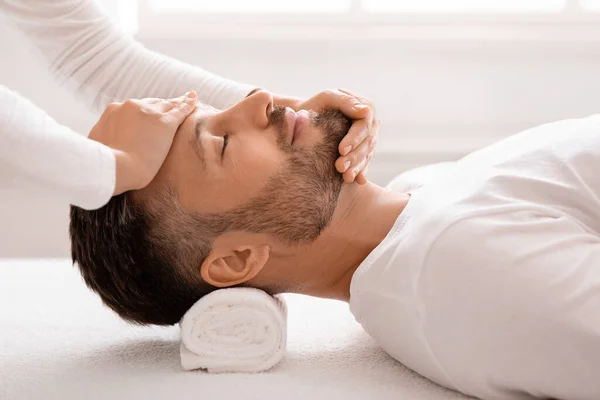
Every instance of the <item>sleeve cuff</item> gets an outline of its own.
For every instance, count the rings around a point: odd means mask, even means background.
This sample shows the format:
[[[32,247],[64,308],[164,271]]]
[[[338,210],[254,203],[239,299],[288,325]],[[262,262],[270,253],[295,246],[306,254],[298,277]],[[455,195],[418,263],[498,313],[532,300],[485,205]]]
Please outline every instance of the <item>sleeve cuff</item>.
[[[92,162],[88,164],[96,170],[90,172],[90,187],[86,190],[80,192],[81,198],[77,200],[77,206],[88,210],[92,210],[100,208],[106,205],[112,197],[115,189],[116,181],[116,159],[112,150],[108,147],[100,143],[88,139],[94,150],[90,156],[96,158],[96,162]]]

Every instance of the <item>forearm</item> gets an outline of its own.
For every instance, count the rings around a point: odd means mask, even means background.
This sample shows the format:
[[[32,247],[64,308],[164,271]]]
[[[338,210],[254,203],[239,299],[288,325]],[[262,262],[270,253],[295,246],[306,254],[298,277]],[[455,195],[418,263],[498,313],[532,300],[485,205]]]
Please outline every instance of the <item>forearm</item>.
[[[22,182],[25,187],[25,181],[32,181],[36,183],[38,191],[45,196],[51,197],[88,209],[99,208],[108,202],[115,188],[115,158],[111,149],[101,144],[88,139],[59,124],[28,100],[0,85],[0,160],[9,170],[11,175],[10,180],[13,184]],[[8,176],[0,177],[0,187],[4,181]]]
[[[8,18],[40,51],[48,63],[53,74],[81,97],[87,105],[100,112],[109,103],[129,98],[160,97],[166,98],[178,96],[193,89],[199,94],[199,101],[221,109],[226,108],[242,99],[255,87],[238,83],[215,75],[201,69],[148,50],[114,25],[108,16],[104,14],[92,0],[4,0],[2,8]]]

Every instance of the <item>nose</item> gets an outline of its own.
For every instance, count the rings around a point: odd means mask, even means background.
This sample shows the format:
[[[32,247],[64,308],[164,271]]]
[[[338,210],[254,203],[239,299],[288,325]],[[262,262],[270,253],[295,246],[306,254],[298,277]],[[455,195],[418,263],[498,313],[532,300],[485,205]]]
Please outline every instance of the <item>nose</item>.
[[[250,122],[253,126],[264,129],[268,127],[269,123],[269,117],[274,108],[272,94],[264,90],[258,90],[243,100],[232,108],[237,113],[246,121]]]

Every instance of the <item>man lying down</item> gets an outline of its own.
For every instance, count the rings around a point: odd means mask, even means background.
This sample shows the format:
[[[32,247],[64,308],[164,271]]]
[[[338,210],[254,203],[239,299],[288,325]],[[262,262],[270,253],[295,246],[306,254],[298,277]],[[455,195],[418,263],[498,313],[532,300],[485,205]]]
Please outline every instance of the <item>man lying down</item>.
[[[427,378],[455,390],[486,399],[556,398],[561,399],[600,399],[600,116],[559,122],[528,130],[464,157],[429,182],[407,194],[373,185],[344,184],[334,167],[338,145],[351,123],[338,112],[300,113],[272,106],[269,93],[259,92],[224,111],[202,106],[180,126],[173,147],[159,174],[147,188],[115,197],[101,210],[87,211],[71,208],[72,255],[89,287],[124,319],[143,324],[174,325],[199,298],[216,289],[240,285],[260,288],[270,293],[291,292],[346,301],[365,330],[394,358]]]

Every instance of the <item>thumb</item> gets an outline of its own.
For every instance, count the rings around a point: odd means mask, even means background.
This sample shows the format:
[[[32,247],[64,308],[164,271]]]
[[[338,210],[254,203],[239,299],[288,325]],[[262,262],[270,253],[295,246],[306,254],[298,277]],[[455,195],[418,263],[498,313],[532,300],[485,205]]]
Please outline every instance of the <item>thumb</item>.
[[[364,104],[357,98],[353,96],[346,95],[346,96],[341,97],[339,105],[339,110],[349,118],[354,120],[359,119],[367,118],[371,111],[369,105]]]
[[[165,113],[165,116],[169,123],[180,125],[184,121],[187,116],[189,116],[194,109],[198,100],[197,93],[191,90],[186,96],[180,103]]]

